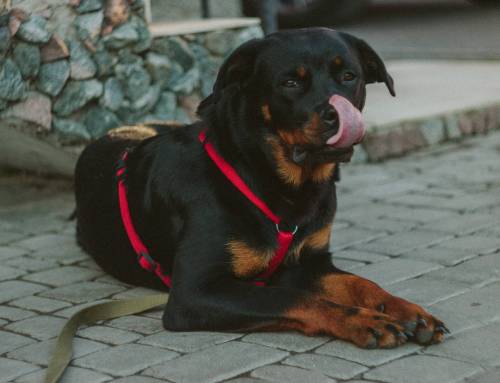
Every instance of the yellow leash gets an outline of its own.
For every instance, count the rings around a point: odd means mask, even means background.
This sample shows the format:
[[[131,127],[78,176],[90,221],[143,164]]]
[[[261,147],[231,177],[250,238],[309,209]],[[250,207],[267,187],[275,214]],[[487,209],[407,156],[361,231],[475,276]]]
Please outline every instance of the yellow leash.
[[[167,303],[169,296],[168,294],[158,294],[148,296],[130,299],[112,301],[96,304],[92,306],[84,308],[72,315],[61,331],[57,339],[55,349],[48,366],[45,378],[44,383],[56,383],[60,378],[71,360],[72,354],[72,341],[75,334],[80,326],[94,323],[101,320],[106,320],[142,312]]]

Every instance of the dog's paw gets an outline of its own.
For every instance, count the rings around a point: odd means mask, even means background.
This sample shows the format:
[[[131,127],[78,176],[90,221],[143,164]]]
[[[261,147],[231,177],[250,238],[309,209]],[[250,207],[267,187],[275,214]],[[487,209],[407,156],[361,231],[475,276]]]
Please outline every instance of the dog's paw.
[[[384,313],[393,317],[400,321],[403,325],[407,334],[411,334],[410,339],[420,344],[425,345],[443,342],[446,333],[450,332],[443,322],[432,315],[420,306],[397,297],[392,297],[390,300],[378,306],[377,311]]]
[[[372,349],[377,348],[393,348],[401,345],[407,342],[408,338],[412,334],[406,331],[404,326],[394,318],[387,315],[381,314],[373,310],[365,309],[360,308],[357,313],[346,318],[345,323],[345,336],[340,337],[353,343],[362,348]]]

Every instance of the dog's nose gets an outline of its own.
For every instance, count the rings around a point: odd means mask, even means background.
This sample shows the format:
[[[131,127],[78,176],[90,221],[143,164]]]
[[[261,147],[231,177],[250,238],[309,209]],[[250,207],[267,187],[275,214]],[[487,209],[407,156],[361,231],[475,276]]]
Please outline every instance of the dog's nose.
[[[321,111],[320,116],[320,117],[325,125],[332,127],[338,122],[338,115],[336,110],[330,105],[329,105]]]

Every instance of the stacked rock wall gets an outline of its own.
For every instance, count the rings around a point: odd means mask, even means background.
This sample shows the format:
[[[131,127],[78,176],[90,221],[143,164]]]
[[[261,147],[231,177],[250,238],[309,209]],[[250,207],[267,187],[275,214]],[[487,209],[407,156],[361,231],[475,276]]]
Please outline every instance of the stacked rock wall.
[[[195,118],[194,111],[199,101],[210,93],[217,70],[226,55],[244,41],[261,35],[260,27],[256,26],[188,35],[153,38],[144,19],[143,0],[13,0],[11,9],[0,16],[0,127],[13,127],[63,145],[78,144],[98,137],[116,126],[151,120],[177,120],[188,122]]]

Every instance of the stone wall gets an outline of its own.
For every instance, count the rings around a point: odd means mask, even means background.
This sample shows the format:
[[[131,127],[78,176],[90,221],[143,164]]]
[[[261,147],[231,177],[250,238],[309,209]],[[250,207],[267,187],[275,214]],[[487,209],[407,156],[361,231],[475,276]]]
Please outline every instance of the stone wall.
[[[195,118],[194,111],[199,101],[210,93],[217,70],[225,56],[238,45],[252,37],[261,36],[259,25],[249,27],[179,36],[157,37],[153,38],[144,19],[143,0],[13,0],[11,9],[0,16],[0,129],[12,128],[45,139],[58,146],[79,145],[102,135],[110,129],[123,124],[131,124],[148,120],[171,119],[189,122]]]

